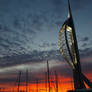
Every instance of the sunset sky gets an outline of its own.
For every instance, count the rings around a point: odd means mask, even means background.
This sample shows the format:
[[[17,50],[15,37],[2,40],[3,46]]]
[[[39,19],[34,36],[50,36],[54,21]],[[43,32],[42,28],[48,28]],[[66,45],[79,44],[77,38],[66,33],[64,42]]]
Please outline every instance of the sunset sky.
[[[24,84],[25,80],[25,73],[27,68],[29,72],[29,83],[35,84],[35,80],[37,79],[44,84],[45,76],[45,72],[47,71],[46,66],[46,62],[48,59],[50,66],[50,75],[54,77],[54,71],[58,71],[57,72],[60,77],[59,80],[60,82],[61,80],[60,85],[63,83],[62,91],[66,86],[66,90],[69,83],[70,86],[72,79],[72,71],[68,64],[67,63],[60,54],[59,49],[57,45],[58,41],[58,33],[64,22],[67,18],[68,12],[68,5],[67,0],[0,0],[0,87],[9,88],[9,85],[6,84],[12,84],[10,85],[14,86],[20,70],[22,71],[22,76],[21,80]],[[92,79],[91,77],[92,71],[92,11],[92,0],[70,0],[73,17],[75,26],[79,49],[82,68],[83,73],[90,79]],[[62,80],[65,80],[64,84]]]

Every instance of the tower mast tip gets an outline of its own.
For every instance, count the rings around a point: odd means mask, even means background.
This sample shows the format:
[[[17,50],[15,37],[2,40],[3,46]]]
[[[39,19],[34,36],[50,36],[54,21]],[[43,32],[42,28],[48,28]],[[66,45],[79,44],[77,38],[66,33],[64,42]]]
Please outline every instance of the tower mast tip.
[[[71,9],[70,5],[70,1],[68,0],[68,18],[72,17]]]

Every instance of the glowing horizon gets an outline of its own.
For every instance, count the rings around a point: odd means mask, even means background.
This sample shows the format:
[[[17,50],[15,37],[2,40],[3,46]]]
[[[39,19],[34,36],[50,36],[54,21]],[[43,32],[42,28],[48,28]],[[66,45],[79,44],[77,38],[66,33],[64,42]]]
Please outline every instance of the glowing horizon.
[[[61,92],[67,92],[69,90],[73,90],[74,88],[73,83],[73,79],[71,78],[64,78],[66,77],[59,76],[58,79],[58,92],[59,92],[63,91]],[[5,88],[0,90],[6,92],[14,92],[12,91],[17,92],[17,87],[18,89],[17,83],[16,86],[14,86],[14,82],[11,83],[1,84],[0,83],[0,87]],[[35,80],[35,83],[28,83],[27,89],[28,87],[28,92],[37,92],[37,84]],[[38,92],[46,92],[46,84],[44,79],[43,82],[44,83],[38,82]],[[55,84],[56,80],[55,82],[55,76],[52,77],[54,78],[49,80],[54,82],[50,82],[51,92],[55,92],[56,90],[56,82]],[[26,90],[26,83],[25,82],[21,82],[19,89],[20,91],[24,91],[25,92]],[[92,74],[87,74],[87,77],[91,78]],[[47,84],[47,92],[48,92],[48,82]]]

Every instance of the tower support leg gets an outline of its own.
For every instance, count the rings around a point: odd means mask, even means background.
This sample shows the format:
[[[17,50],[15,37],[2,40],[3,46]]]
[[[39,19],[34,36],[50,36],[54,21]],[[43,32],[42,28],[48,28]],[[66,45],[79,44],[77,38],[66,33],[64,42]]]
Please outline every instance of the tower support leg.
[[[82,72],[77,71],[80,69],[74,69],[73,72],[74,84],[75,91],[77,89],[85,89],[86,88],[84,84],[83,79],[81,73]]]

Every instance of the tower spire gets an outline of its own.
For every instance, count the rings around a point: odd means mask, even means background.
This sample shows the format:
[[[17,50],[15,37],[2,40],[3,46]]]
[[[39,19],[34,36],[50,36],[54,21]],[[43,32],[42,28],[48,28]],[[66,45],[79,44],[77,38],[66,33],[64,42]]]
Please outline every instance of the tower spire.
[[[68,0],[68,18],[72,17],[72,14],[70,5],[70,1]]]
[[[60,53],[64,56],[64,58],[69,64],[72,68],[73,72],[74,86],[75,90],[78,89],[84,89],[86,88],[85,83],[91,88],[92,83],[83,75],[81,68],[80,58],[78,46],[76,34],[73,20],[71,9],[69,0],[68,1],[68,18],[64,23],[61,29],[60,30],[59,35],[59,39],[58,44],[60,49]]]

